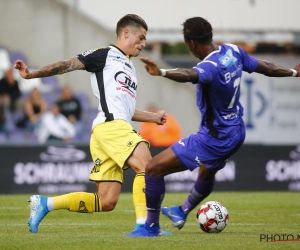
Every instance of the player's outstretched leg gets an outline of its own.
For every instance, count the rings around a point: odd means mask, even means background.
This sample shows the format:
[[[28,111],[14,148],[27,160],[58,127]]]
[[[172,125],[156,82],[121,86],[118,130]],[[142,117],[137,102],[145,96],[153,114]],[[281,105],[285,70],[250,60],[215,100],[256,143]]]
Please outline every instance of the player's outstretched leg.
[[[39,195],[35,195],[31,196],[29,201],[30,203],[30,216],[28,221],[29,229],[32,233],[37,233],[38,229],[38,227],[43,218],[46,216],[49,211],[48,207],[47,206],[47,198]]]
[[[156,237],[161,236],[161,232],[160,227],[159,225],[149,225],[146,223],[143,225],[138,227],[137,229],[130,233],[125,236],[130,237]]]
[[[162,214],[169,218],[173,222],[173,226],[179,228],[177,229],[181,229],[184,225],[185,224],[187,215],[181,210],[180,206],[174,206],[169,208],[165,207],[162,208]]]

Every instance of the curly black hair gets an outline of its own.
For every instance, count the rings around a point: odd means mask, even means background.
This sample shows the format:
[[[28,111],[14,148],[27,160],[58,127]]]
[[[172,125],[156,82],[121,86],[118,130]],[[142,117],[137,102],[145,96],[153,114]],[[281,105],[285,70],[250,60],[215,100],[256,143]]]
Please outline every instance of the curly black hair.
[[[201,17],[195,17],[187,19],[182,25],[183,25],[183,31],[184,39],[187,40],[193,40],[198,42],[202,44],[204,44],[212,42],[213,34],[213,30],[211,24],[205,19]]]
[[[118,21],[116,28],[116,33],[118,37],[122,30],[122,29],[128,26],[134,26],[137,28],[143,27],[146,31],[148,31],[148,27],[146,23],[140,16],[133,14],[128,14],[124,16]]]

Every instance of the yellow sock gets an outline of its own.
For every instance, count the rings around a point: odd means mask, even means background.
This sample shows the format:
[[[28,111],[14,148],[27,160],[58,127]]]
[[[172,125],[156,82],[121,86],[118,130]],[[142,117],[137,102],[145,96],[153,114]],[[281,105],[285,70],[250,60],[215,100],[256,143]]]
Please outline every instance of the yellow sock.
[[[61,209],[68,209],[69,211],[85,213],[100,212],[102,211],[101,201],[100,201],[98,196],[96,193],[76,192],[75,192],[63,195],[50,198],[53,200],[54,210]]]
[[[136,222],[140,224],[142,224],[145,222],[147,215],[146,201],[145,192],[145,172],[139,172],[135,177],[133,184],[133,200],[135,208],[136,216]]]

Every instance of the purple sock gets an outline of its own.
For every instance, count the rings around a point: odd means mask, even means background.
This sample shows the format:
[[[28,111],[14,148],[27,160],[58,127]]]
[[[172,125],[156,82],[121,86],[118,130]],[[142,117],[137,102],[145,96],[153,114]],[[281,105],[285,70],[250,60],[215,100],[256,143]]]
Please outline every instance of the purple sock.
[[[145,174],[146,187],[145,192],[146,196],[147,214],[147,218],[146,222],[148,225],[155,224],[155,225],[159,224],[160,210],[162,201],[163,201],[165,193],[165,186],[164,179],[165,178],[161,177],[152,176]]]
[[[214,184],[214,180],[210,181],[203,181],[199,179],[197,179],[192,189],[188,198],[181,206],[182,211],[186,214],[187,214],[192,210],[203,200],[210,194],[213,189]]]

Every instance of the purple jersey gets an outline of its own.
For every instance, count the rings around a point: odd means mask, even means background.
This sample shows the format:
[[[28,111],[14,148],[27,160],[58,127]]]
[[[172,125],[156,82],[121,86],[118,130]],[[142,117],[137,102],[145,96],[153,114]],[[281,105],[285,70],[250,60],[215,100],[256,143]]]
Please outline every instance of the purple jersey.
[[[242,71],[245,71],[251,73],[255,70],[258,64],[258,60],[248,55],[244,50],[237,46],[232,44],[224,44],[218,47],[220,49],[211,53],[201,62],[197,66],[193,68],[198,74],[197,89],[197,105],[202,115],[201,127],[206,127],[211,135],[217,138],[220,132],[230,133],[232,126],[239,126],[242,122],[243,108],[239,101],[240,93],[240,86]]]
[[[192,171],[194,169],[204,163],[207,168],[216,168],[220,169],[224,167],[228,158],[240,148],[245,138],[245,127],[242,119],[243,109],[239,101],[240,93],[240,86],[242,71],[246,71],[251,74],[256,68],[258,64],[258,60],[250,56],[242,49],[235,45],[229,44],[223,44],[218,50],[211,53],[193,69],[198,73],[197,88],[197,105],[202,115],[202,119],[200,129],[197,134],[184,138],[171,146],[173,151],[182,164]]]

